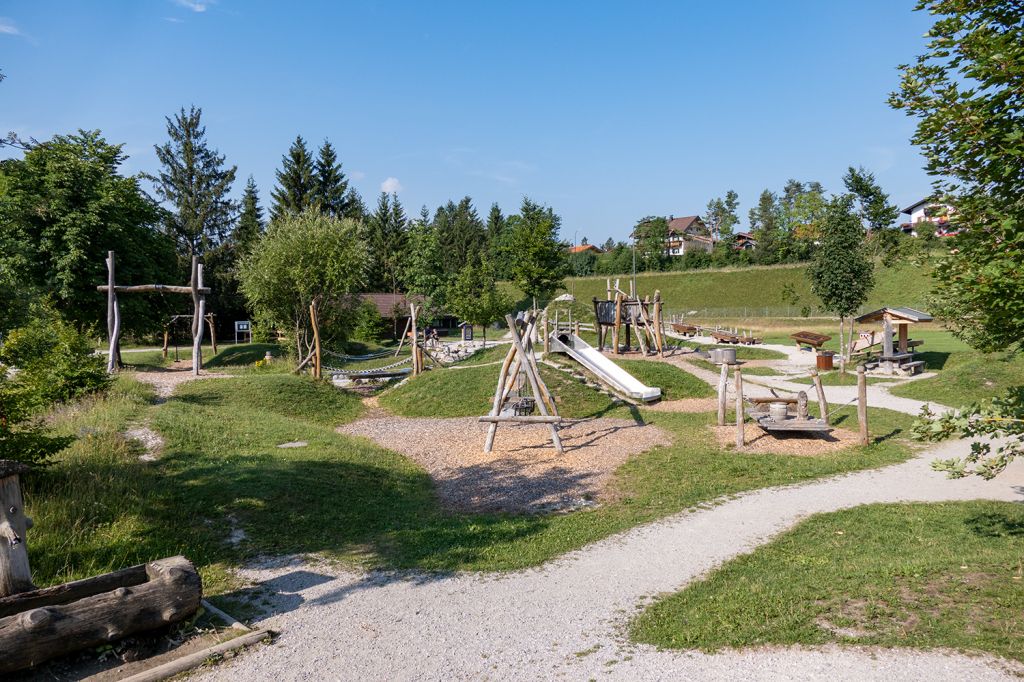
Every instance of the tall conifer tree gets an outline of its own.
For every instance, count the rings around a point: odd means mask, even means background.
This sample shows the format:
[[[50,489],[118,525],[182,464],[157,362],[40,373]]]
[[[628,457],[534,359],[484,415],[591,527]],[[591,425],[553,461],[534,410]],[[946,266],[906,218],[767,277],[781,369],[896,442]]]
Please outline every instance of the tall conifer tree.
[[[316,182],[314,165],[304,139],[299,134],[282,160],[282,168],[276,172],[278,185],[272,192],[273,204],[271,208],[271,218],[275,220],[287,215],[297,214],[315,205],[315,195]]]
[[[333,217],[347,217],[348,204],[350,197],[348,190],[349,183],[343,172],[335,151],[330,142],[325,140],[320,149],[314,165],[315,169],[314,186],[315,203],[322,212]]]
[[[263,210],[259,205],[258,190],[253,178],[249,176],[243,195],[241,203],[241,210],[237,224],[232,237],[237,252],[243,253],[254,243],[264,231]]]
[[[157,177],[149,176],[155,185],[154,190],[159,199],[171,207],[164,217],[164,230],[175,239],[179,251],[183,256],[201,255],[225,240],[232,226],[238,205],[228,197],[236,172],[236,166],[225,167],[225,157],[208,147],[205,128],[201,123],[201,108],[192,106],[187,112],[183,107],[179,113],[165,119],[169,142],[154,147],[162,169]]]

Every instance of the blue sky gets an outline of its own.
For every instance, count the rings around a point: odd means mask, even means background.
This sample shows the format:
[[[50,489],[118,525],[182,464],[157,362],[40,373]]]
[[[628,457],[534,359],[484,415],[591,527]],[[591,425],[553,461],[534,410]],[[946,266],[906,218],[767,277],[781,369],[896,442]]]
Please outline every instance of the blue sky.
[[[914,0],[667,2],[261,2],[237,0],[159,0],[64,2],[2,0],[0,12],[0,128],[42,139],[81,128],[102,130],[108,140],[125,144],[128,172],[156,170],[153,145],[165,139],[164,116],[192,103],[202,107],[209,140],[238,167],[237,192],[253,174],[265,206],[282,156],[297,133],[315,146],[328,137],[337,149],[345,171],[371,207],[382,187],[396,188],[409,214],[469,194],[483,215],[494,200],[508,212],[526,195],[552,206],[563,216],[563,238],[624,239],[640,216],[702,214],[709,199],[734,188],[740,194],[742,219],[763,188],[780,191],[787,178],[821,181],[829,191],[841,189],[841,176],[849,164],[869,167],[901,208],[927,194],[929,184],[920,155],[908,142],[914,122],[886,105],[887,94],[898,85],[896,66],[920,53],[930,17],[913,11]]]

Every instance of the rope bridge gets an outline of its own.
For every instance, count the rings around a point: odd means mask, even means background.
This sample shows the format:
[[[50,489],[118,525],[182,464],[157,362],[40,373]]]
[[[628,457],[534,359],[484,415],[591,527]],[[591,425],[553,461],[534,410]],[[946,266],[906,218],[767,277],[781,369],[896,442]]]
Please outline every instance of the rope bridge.
[[[341,377],[354,376],[361,377],[388,376],[396,374],[406,373],[412,370],[392,371],[402,366],[411,362],[412,357],[410,356],[385,366],[367,369],[354,369],[348,370],[325,365],[324,368],[328,371],[331,376],[343,376]]]

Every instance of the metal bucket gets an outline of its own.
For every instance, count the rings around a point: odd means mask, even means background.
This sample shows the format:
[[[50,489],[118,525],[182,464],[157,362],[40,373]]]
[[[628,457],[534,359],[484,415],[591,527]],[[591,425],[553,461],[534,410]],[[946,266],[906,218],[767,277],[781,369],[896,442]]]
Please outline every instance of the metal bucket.
[[[719,359],[717,362],[727,364],[736,364],[736,348],[722,348],[717,350]]]
[[[769,404],[769,415],[772,420],[778,422],[785,421],[788,414],[788,404],[784,402],[773,402]]]
[[[721,357],[721,349],[712,348],[708,351],[709,361],[715,364],[719,364],[722,362]]]

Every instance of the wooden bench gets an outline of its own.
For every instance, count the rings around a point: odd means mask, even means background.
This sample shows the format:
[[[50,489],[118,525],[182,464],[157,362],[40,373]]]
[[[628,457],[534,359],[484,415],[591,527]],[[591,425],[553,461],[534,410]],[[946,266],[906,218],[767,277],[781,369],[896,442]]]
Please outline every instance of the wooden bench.
[[[710,336],[717,341],[721,343],[733,344],[737,344],[740,342],[738,336],[730,333],[720,332],[716,331],[711,333]]]
[[[676,323],[672,323],[671,326],[674,332],[684,336],[694,336],[699,334],[700,330],[699,326]]]
[[[903,375],[911,376],[924,371],[925,361],[918,360],[920,361],[914,361],[901,364],[895,369]]]
[[[804,345],[810,346],[815,350],[820,349],[823,344],[831,340],[831,336],[808,331],[801,331],[790,335],[790,338],[794,340],[798,348],[802,350]]]
[[[762,339],[750,336],[741,336],[738,340],[739,343],[745,345],[756,345],[762,343]]]

